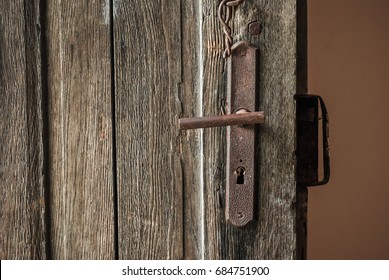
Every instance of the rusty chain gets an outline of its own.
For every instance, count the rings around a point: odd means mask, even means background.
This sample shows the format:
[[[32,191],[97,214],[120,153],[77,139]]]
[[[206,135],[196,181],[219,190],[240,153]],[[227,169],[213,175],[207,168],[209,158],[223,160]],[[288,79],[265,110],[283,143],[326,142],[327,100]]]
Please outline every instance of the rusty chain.
[[[232,30],[230,26],[229,25],[229,21],[231,20],[232,16],[232,7],[234,7],[238,6],[244,2],[244,0],[222,0],[219,5],[218,12],[218,18],[221,23],[223,27],[224,38],[225,50],[223,54],[223,58],[228,58],[231,54],[231,48],[233,43]]]

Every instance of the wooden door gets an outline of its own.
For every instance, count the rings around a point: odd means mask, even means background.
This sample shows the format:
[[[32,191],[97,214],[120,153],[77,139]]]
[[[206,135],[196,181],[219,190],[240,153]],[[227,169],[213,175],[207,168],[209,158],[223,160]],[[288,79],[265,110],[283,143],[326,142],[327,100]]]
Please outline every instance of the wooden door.
[[[209,0],[189,1],[64,1],[56,0],[10,1],[1,0],[0,37],[1,150],[0,175],[0,257],[14,259],[289,259],[305,257],[305,188],[297,188],[294,175],[295,163],[295,107],[293,95],[306,92],[306,0],[247,1],[234,10],[232,23],[235,41],[248,40],[260,48],[260,108],[268,117],[259,134],[260,141],[258,215],[256,222],[246,228],[239,229],[227,224],[224,217],[226,154],[226,128],[217,128],[180,132],[178,128],[178,118],[183,117],[218,115],[226,97],[226,62],[223,58],[223,34],[217,18],[218,1]],[[260,36],[251,36],[246,27],[254,20],[263,21],[263,30]]]

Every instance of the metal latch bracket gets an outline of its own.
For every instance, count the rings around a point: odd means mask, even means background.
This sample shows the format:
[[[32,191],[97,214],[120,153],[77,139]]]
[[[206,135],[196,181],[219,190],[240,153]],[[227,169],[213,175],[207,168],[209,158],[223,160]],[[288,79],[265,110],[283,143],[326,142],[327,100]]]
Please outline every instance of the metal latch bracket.
[[[328,113],[323,99],[317,95],[308,94],[306,95],[296,95],[297,133],[296,158],[297,156],[296,177],[296,181],[299,186],[318,186],[328,183],[330,176],[329,136],[329,122]],[[322,147],[320,147],[319,142],[320,122],[321,126]],[[319,179],[319,169],[323,169],[323,175],[321,179]],[[320,163],[320,157],[322,157],[322,163]]]

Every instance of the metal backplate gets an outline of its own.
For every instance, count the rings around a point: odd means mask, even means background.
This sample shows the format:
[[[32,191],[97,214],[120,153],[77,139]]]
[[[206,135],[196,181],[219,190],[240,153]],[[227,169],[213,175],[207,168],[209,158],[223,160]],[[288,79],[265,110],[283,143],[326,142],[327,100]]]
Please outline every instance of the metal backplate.
[[[250,221],[254,220],[254,201],[256,191],[255,188],[256,183],[255,176],[256,171],[255,146],[256,141],[255,125],[245,125],[241,126],[232,126],[227,128],[227,159],[226,202],[226,218],[232,225],[240,227],[247,225]],[[256,111],[257,90],[258,86],[257,81],[258,49],[246,41],[242,41],[235,44],[232,48],[232,54],[229,59],[228,70],[228,92],[227,113],[233,114],[242,109],[252,112]]]

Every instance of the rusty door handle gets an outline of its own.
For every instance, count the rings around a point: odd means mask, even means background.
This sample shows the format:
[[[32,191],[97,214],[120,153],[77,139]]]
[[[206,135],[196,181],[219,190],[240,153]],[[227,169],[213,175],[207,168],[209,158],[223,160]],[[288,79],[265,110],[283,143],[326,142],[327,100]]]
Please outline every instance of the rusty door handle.
[[[240,109],[234,114],[230,114],[214,116],[201,117],[189,118],[185,118],[179,119],[179,124],[180,130],[197,129],[201,128],[218,127],[222,126],[243,125],[255,124],[264,123],[265,119],[265,115],[264,112],[250,112],[245,109]]]
[[[258,111],[259,91],[258,71],[259,59],[259,50],[245,40],[235,44],[231,50],[231,56],[228,61],[228,81],[226,106],[228,114],[226,115],[179,119],[180,130],[193,129],[211,127],[227,126],[226,200],[226,206],[225,210],[226,220],[236,227],[244,227],[254,220],[257,214],[255,204],[258,200],[259,186],[258,178],[259,162],[257,157],[258,151],[258,130],[256,124],[265,123],[265,112]],[[297,161],[296,176],[298,185],[311,186],[325,184],[329,178],[328,118],[327,110],[322,99],[316,95],[298,95],[296,97],[297,105]],[[318,150],[319,108],[321,108],[323,123],[323,154],[324,176],[323,180],[318,180]]]

